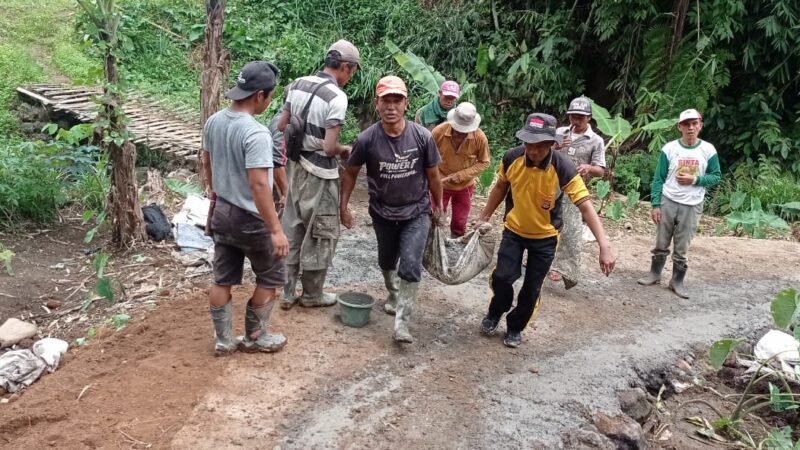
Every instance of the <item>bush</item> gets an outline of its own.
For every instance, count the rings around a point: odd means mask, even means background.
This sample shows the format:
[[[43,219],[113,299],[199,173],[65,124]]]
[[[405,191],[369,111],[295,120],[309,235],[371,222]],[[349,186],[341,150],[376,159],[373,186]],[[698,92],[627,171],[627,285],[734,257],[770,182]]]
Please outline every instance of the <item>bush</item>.
[[[616,161],[615,172],[615,187],[616,191],[625,193],[638,192],[641,198],[650,198],[652,181],[655,171],[658,159],[658,154],[654,155],[645,151],[619,155]]]
[[[6,228],[15,227],[20,220],[30,220],[36,222],[46,222],[54,219],[57,213],[57,209],[65,203],[67,199],[62,192],[63,184],[61,173],[46,153],[37,151],[31,152],[30,147],[22,144],[0,148],[0,226]]]

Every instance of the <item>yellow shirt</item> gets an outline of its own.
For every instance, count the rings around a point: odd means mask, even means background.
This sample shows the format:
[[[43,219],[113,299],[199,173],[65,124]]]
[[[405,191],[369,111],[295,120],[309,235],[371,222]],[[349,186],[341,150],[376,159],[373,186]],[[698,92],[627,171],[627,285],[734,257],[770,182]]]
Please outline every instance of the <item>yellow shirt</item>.
[[[443,189],[457,191],[462,190],[473,185],[476,177],[489,166],[490,158],[488,140],[482,130],[478,129],[473,132],[468,133],[458,149],[453,148],[452,137],[452,127],[449,123],[445,122],[432,129],[432,136],[437,145],[441,158],[441,162],[438,167],[442,178],[455,174],[453,181],[443,183]]]
[[[506,196],[506,205],[505,228],[525,238],[539,239],[557,236],[562,223],[561,216],[561,203],[564,192],[576,206],[589,199],[589,192],[571,160],[562,153],[550,151],[541,164],[535,165],[526,155],[524,148],[521,146],[510,150],[504,155],[498,169],[498,180],[510,183],[510,188]]]

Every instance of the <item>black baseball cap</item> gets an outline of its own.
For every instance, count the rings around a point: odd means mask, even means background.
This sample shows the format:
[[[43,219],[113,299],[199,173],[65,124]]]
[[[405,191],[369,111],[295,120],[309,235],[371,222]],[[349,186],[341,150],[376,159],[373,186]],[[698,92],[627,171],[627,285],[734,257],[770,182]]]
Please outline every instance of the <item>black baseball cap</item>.
[[[266,61],[253,61],[246,64],[241,70],[237,76],[236,81],[236,85],[225,94],[226,97],[233,100],[242,100],[262,90],[271,90],[276,86],[279,69],[273,64]]]
[[[527,118],[524,127],[517,132],[515,136],[519,139],[526,143],[538,143],[544,141],[554,141],[560,143],[563,141],[563,136],[556,134],[556,128],[557,120],[552,116],[541,113],[532,113]]]

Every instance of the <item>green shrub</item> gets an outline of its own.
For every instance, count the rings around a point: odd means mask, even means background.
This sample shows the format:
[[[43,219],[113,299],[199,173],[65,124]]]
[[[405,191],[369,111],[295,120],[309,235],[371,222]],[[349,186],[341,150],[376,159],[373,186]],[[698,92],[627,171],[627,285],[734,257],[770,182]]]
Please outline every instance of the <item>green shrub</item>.
[[[652,180],[657,163],[658,156],[645,151],[641,151],[634,153],[622,154],[617,159],[615,169],[615,184],[617,192],[638,192],[641,198],[650,198]]]
[[[31,152],[28,146],[17,145],[0,148],[0,226],[7,228],[16,226],[18,221],[29,220],[36,222],[46,222],[56,218],[57,209],[65,203],[67,199],[63,192],[63,181],[61,173],[46,153],[35,151]]]

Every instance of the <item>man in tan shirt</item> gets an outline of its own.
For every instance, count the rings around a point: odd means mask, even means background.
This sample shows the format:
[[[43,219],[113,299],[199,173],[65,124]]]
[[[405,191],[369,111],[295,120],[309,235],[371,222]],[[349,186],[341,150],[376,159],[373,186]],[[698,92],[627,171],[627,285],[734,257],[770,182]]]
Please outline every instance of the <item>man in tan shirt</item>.
[[[448,113],[447,121],[434,128],[432,134],[438,148],[442,160],[438,167],[442,178],[443,192],[443,206],[446,211],[452,198],[452,217],[450,227],[452,237],[459,237],[465,234],[471,206],[471,200],[474,189],[475,178],[490,165],[490,157],[488,139],[479,127],[481,119],[473,103],[463,102]]]

